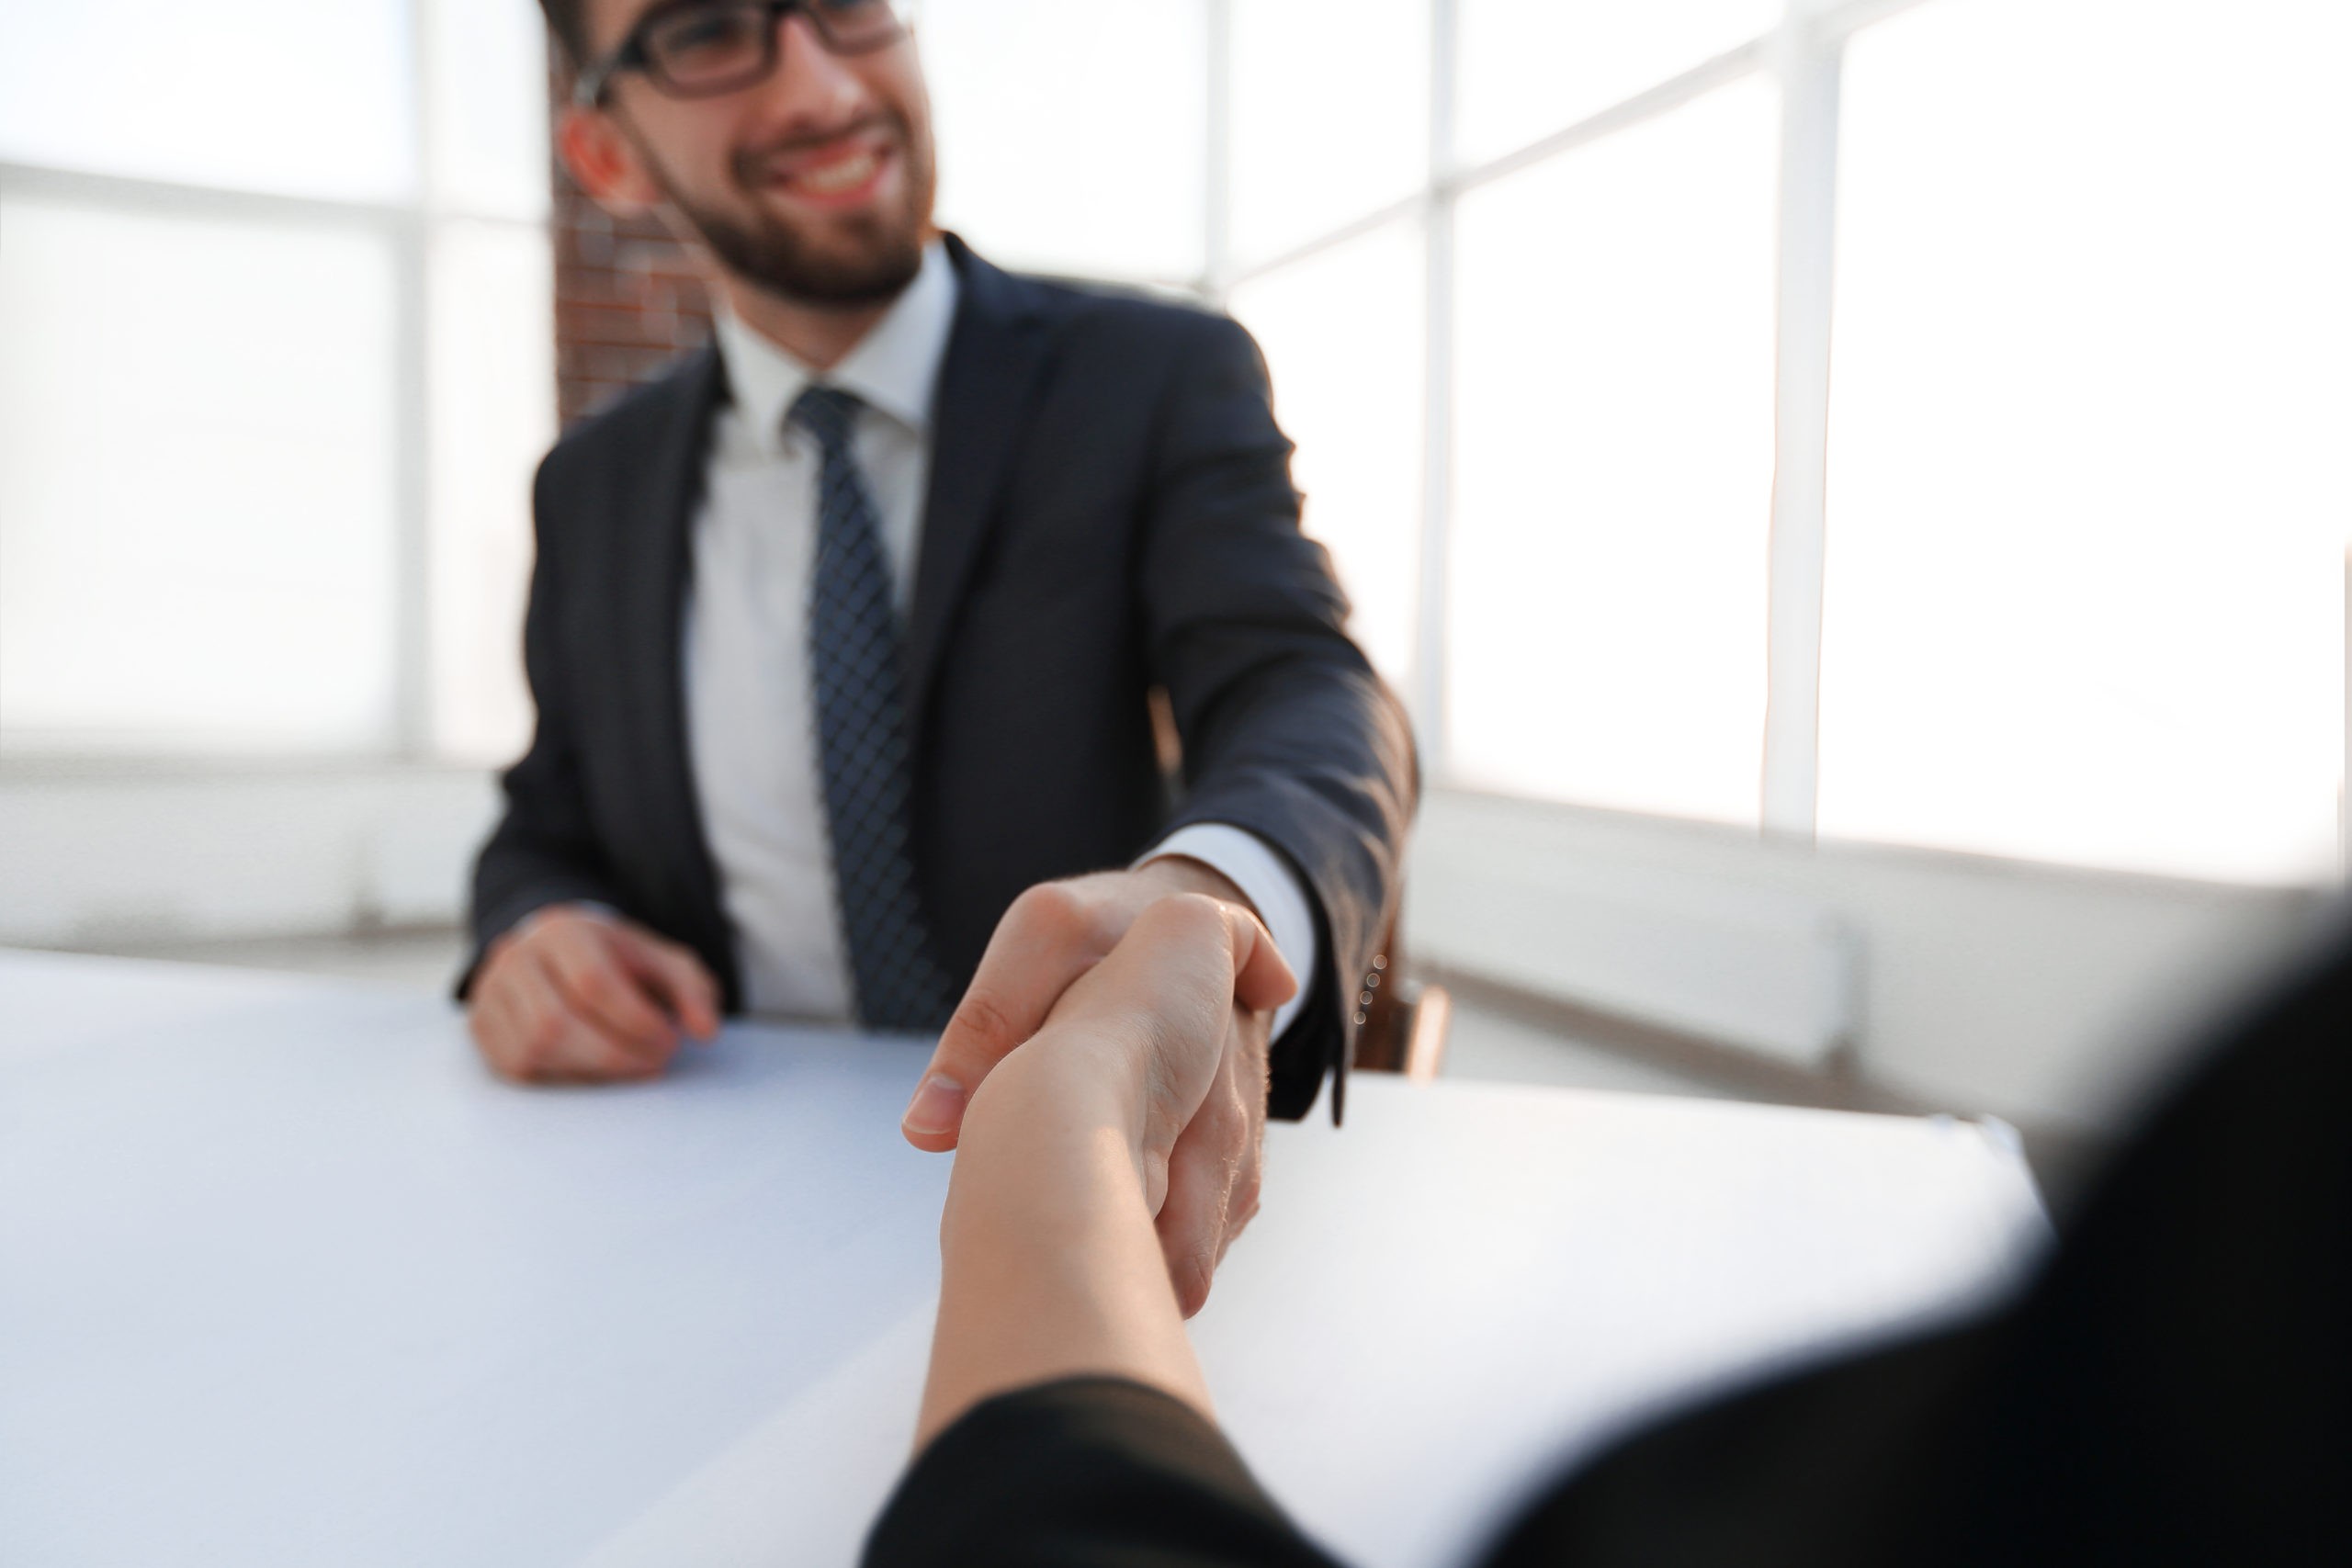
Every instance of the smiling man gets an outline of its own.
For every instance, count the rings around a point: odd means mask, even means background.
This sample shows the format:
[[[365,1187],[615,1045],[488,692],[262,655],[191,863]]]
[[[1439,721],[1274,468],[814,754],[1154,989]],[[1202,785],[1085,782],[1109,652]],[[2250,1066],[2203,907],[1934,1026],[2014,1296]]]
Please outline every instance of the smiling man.
[[[1299,984],[1288,1003],[1235,1013],[1216,1092],[1177,1149],[1159,1230],[1186,1309],[1198,1306],[1221,1250],[1254,1209],[1264,1116],[1300,1116],[1346,1061],[1413,802],[1413,760],[1401,711],[1344,633],[1345,603],[1322,549],[1305,538],[1260,355],[1239,327],[1206,311],[1009,276],[932,225],[935,156],[922,70],[903,7],[883,0],[542,0],[579,78],[558,142],[582,186],[616,213],[654,211],[706,252],[718,341],[567,435],[543,465],[535,495],[539,547],[525,638],[538,724],[475,874],[471,1027],[491,1066],[520,1080],[646,1077],[729,1010],[944,1033],[904,1122],[921,1146],[952,1147],[969,1093],[1156,900],[1206,893],[1261,920]],[[1172,804],[1150,714],[1161,689],[1183,757]]]

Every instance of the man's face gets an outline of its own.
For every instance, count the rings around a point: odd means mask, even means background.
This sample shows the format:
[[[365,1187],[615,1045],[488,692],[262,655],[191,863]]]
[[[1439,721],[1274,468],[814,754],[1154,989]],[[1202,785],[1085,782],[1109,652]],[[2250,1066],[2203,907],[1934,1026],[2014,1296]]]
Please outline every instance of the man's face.
[[[718,97],[669,98],[639,71],[616,74],[600,112],[617,176],[599,198],[665,198],[729,269],[755,287],[800,304],[857,306],[889,299],[914,276],[931,225],[936,173],[926,94],[911,38],[863,54],[832,54],[804,15],[790,14],[781,25],[780,59],[765,80]],[[668,0],[591,0],[586,18],[596,59],[611,54],[642,17]]]

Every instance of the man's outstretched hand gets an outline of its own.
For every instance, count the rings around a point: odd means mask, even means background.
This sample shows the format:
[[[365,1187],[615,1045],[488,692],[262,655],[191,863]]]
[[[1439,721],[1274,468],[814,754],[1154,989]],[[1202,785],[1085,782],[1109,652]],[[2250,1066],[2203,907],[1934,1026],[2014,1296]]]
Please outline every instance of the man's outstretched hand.
[[[707,1041],[719,1026],[718,987],[693,953],[619,917],[591,907],[559,905],[541,909],[493,943],[474,983],[469,1010],[470,1029],[486,1062],[503,1077],[526,1082],[596,1082],[649,1078],[660,1075],[687,1035]]]
[[[940,1152],[955,1147],[968,1099],[997,1063],[1038,1032],[1069,988],[1106,957],[1144,911],[1163,898],[1204,894],[1256,921],[1255,909],[1227,878],[1203,863],[1171,855],[1131,871],[1105,873],[1035,886],[1016,900],[1000,923],[964,998],[944,1032],[903,1121],[904,1135],[919,1147]],[[1280,962],[1257,970],[1233,1000],[1214,1084],[1174,1145],[1156,1226],[1182,1310],[1189,1317],[1205,1303],[1216,1267],[1258,1208],[1267,1088],[1267,1061],[1272,1013],[1295,991],[1295,982]]]

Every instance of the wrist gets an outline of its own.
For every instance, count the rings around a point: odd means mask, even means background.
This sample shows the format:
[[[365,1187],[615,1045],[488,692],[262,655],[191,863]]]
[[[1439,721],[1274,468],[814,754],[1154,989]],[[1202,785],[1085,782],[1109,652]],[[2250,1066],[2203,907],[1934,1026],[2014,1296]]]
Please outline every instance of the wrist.
[[[1018,1272],[1051,1275],[1058,1259],[1121,1213],[1139,1213],[1150,1220],[1149,1180],[1142,1156],[1140,1095],[1127,1093],[1098,1069],[1090,1069],[1070,1052],[1035,1049],[1049,1037],[1042,1035],[1011,1055],[984,1081],[967,1111],[942,1219],[942,1243],[950,1262],[994,1268],[1019,1262]]]
[[[523,942],[541,929],[568,920],[583,919],[601,924],[616,924],[618,916],[608,907],[599,903],[566,900],[559,900],[537,907],[518,919],[495,940],[492,945]]]
[[[1066,1050],[1042,1034],[1006,1057],[983,1083],[969,1106],[941,1219],[942,1289],[930,1371],[918,1425],[919,1447],[974,1404],[994,1393],[1081,1372],[1110,1373],[1152,1382],[1207,1410],[1207,1395],[1186,1339],[1154,1226],[1154,1206],[1132,1128],[1137,1095],[1122,1095],[1114,1079]]]
[[[1139,1067],[1123,1043],[1102,1037],[1101,1032],[1050,1025],[998,1063],[975,1094],[967,1111],[962,1146],[968,1147],[975,1135],[989,1142],[1001,1128],[1023,1144],[1042,1136],[1090,1138],[1103,1131],[1114,1131],[1132,1145],[1140,1145],[1145,1095]]]
[[[1204,895],[1247,910],[1255,918],[1259,914],[1253,902],[1228,876],[1206,862],[1181,852],[1154,857],[1136,868],[1133,874],[1146,878],[1173,893],[1192,893]]]

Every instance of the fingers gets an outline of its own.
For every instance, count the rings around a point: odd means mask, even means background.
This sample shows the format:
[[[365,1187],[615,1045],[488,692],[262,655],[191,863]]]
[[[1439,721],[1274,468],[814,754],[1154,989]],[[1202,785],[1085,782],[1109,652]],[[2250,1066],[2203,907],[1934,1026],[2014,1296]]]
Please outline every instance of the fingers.
[[[1297,987],[1245,892],[1215,865],[1180,854],[1158,857],[1147,863],[1136,874],[1150,878],[1170,893],[1200,893],[1236,911],[1247,911],[1252,942],[1246,952],[1238,945],[1234,968],[1240,1000],[1249,1007],[1272,1010],[1289,999]]]
[[[644,1079],[660,1074],[677,1047],[677,1037],[670,1031],[658,1039],[634,1039],[610,1030],[573,998],[575,994],[547,961],[517,978],[517,991],[526,1021],[525,1076],[540,1084],[594,1084],[619,1079]]]
[[[1216,1260],[1220,1266],[1227,1249],[1258,1213],[1262,1190],[1264,1134],[1268,1088],[1267,1037],[1272,1019],[1265,1013],[1246,1015],[1236,1012],[1236,1036],[1224,1062],[1234,1106],[1245,1123],[1240,1159],[1227,1203]]]
[[[1154,1222],[1180,1308],[1186,1318],[1195,1314],[1207,1301],[1215,1271],[1234,1235],[1255,1209],[1257,1201],[1257,1149],[1247,1111],[1229,1075],[1221,1073],[1216,1086],[1179,1136],[1169,1156],[1165,1200]]]
[[[614,934],[621,940],[622,956],[637,977],[664,1002],[680,1027],[699,1042],[714,1038],[719,1026],[719,998],[717,982],[696,955],[684,946],[633,931],[616,930]]]
[[[1206,1303],[1222,1247],[1227,1204],[1231,1185],[1228,1174],[1216,1157],[1181,1139],[1170,1160],[1168,1193],[1155,1224],[1172,1288],[1183,1317],[1193,1317]]]
[[[1007,910],[943,1035],[902,1122],[903,1134],[918,1147],[939,1152],[955,1146],[967,1099],[996,1064],[1035,1033],[1069,985],[1101,960],[1113,940],[1085,888],[1074,883],[1052,883],[1030,888]]]
[[[549,945],[543,956],[544,970],[552,976],[570,1012],[594,1024],[605,1036],[628,1050],[666,1059],[677,1046],[677,1031],[670,1017],[661,1010],[639,980],[638,969],[628,961],[626,941],[606,942],[591,938]]]
[[[1244,907],[1198,892],[1172,893],[1162,884],[1130,872],[1043,885],[1023,893],[1001,920],[902,1118],[902,1134],[916,1146],[939,1152],[956,1146],[968,1099],[997,1064],[1037,1033],[1050,1017],[1129,1032],[1167,1048],[1204,1049],[1219,1036],[1225,1013],[1233,1001],[1263,1012],[1288,999],[1297,985],[1261,924]]]
[[[1191,1316],[1204,1303],[1213,1277],[1233,1243],[1258,1213],[1262,1186],[1268,1015],[1234,1009],[1213,1088],[1176,1142],[1167,1190],[1172,1202],[1159,1213],[1158,1226],[1172,1285],[1184,1315]]]
[[[1136,1156],[1176,1302],[1188,1317],[1206,1303],[1216,1265],[1258,1203],[1266,1082],[1265,1037],[1272,1009],[1295,991],[1294,980],[1262,926],[1244,907],[1200,891],[1175,892],[1107,877],[1032,889],[1001,921],[971,987],[935,1051],[901,1127],[910,1143],[934,1150],[955,1147],[969,1097],[996,1065],[1052,1024],[1035,1058],[1046,1074],[1076,1074],[1090,1083],[1106,1073],[1136,1095]]]
[[[1234,909],[1233,932],[1235,961],[1234,999],[1239,1006],[1270,1013],[1293,998],[1300,986],[1261,920]]]
[[[494,947],[477,986],[469,1023],[486,1060],[502,1077],[523,1082],[582,1082],[639,1079],[658,1076],[678,1046],[677,1030],[621,943],[633,934],[599,918],[563,910],[538,920]],[[649,946],[656,939],[636,937]]]
[[[1055,1021],[1098,1029],[1140,1021],[1163,1050],[1214,1048],[1223,1041],[1240,972],[1252,972],[1262,993],[1269,975],[1286,979],[1287,973],[1255,918],[1234,907],[1195,894],[1159,899],[1139,914],[1114,951],[1064,998],[1055,1010]]]
[[[612,1033],[577,1005],[545,959],[516,976],[514,990],[523,1029],[515,1077],[531,1082],[592,1082],[640,1079],[659,1075],[674,1048],[674,1037],[665,1045],[646,1045]]]

